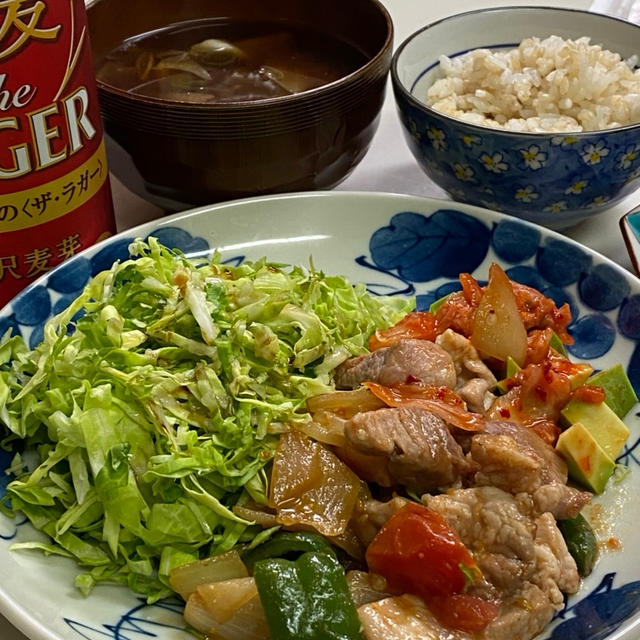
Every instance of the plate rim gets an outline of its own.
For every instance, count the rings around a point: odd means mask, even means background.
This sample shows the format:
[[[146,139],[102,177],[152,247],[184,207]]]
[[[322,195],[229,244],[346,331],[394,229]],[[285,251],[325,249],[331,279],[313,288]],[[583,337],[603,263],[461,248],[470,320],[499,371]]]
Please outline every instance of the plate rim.
[[[509,220],[538,230],[547,235],[581,249],[600,261],[609,265],[640,287],[640,277],[602,253],[556,230],[537,223],[481,206],[463,203],[450,199],[386,191],[342,190],[319,190],[317,191],[299,191],[241,198],[191,208],[152,219],[122,230],[86,248],[37,278],[0,308],[0,318],[5,316],[13,303],[35,288],[47,282],[49,277],[79,258],[93,255],[103,248],[128,236],[137,237],[148,235],[150,230],[170,226],[175,222],[205,215],[221,215],[224,211],[249,204],[282,200],[331,199],[357,200],[370,198],[377,200],[387,199],[400,202],[413,202],[453,209],[479,217],[484,220],[494,218],[500,221]]]

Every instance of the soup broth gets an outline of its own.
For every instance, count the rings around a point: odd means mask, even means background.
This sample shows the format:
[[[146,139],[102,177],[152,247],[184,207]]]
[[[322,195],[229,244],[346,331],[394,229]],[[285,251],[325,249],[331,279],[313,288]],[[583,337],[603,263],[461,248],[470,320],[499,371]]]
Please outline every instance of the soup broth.
[[[302,26],[278,22],[238,22],[216,19],[205,19],[185,22],[130,38],[108,54],[97,69],[97,78],[102,82],[138,95],[172,101],[203,103],[221,103],[259,100],[284,96],[308,90],[332,82],[354,71],[365,63],[366,56],[355,47],[331,35]]]

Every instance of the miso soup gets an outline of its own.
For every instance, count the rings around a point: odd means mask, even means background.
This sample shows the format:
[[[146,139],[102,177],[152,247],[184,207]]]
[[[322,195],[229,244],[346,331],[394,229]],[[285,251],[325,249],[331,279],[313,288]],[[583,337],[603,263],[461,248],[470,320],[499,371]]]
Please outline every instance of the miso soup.
[[[366,62],[366,57],[358,48],[329,34],[317,32],[310,28],[281,22],[237,22],[226,19],[201,19],[181,23],[130,38],[108,54],[97,69],[97,78],[106,84],[143,96],[181,102],[222,103],[259,100],[284,96],[308,90],[329,83],[353,72]]]

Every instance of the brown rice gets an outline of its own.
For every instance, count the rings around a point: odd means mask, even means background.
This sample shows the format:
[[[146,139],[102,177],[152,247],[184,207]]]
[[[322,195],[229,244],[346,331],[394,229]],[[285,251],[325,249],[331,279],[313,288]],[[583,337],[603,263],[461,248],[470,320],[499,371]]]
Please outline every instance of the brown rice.
[[[440,66],[446,76],[434,82],[427,92],[427,105],[452,117],[486,127],[533,132],[571,132],[607,129],[640,122],[640,69],[633,71],[634,60],[623,61],[620,55],[591,44],[587,36],[572,41],[551,35],[545,39],[534,37],[523,40],[517,48],[503,51],[476,49],[455,58],[440,56]]]

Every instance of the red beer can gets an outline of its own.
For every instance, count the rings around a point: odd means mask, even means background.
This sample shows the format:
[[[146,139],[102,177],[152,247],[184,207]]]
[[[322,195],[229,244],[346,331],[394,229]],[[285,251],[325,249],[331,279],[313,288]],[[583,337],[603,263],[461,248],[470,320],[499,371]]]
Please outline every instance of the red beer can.
[[[84,0],[0,0],[0,307],[35,279],[86,247],[114,233],[115,225],[104,140],[88,33]]]

